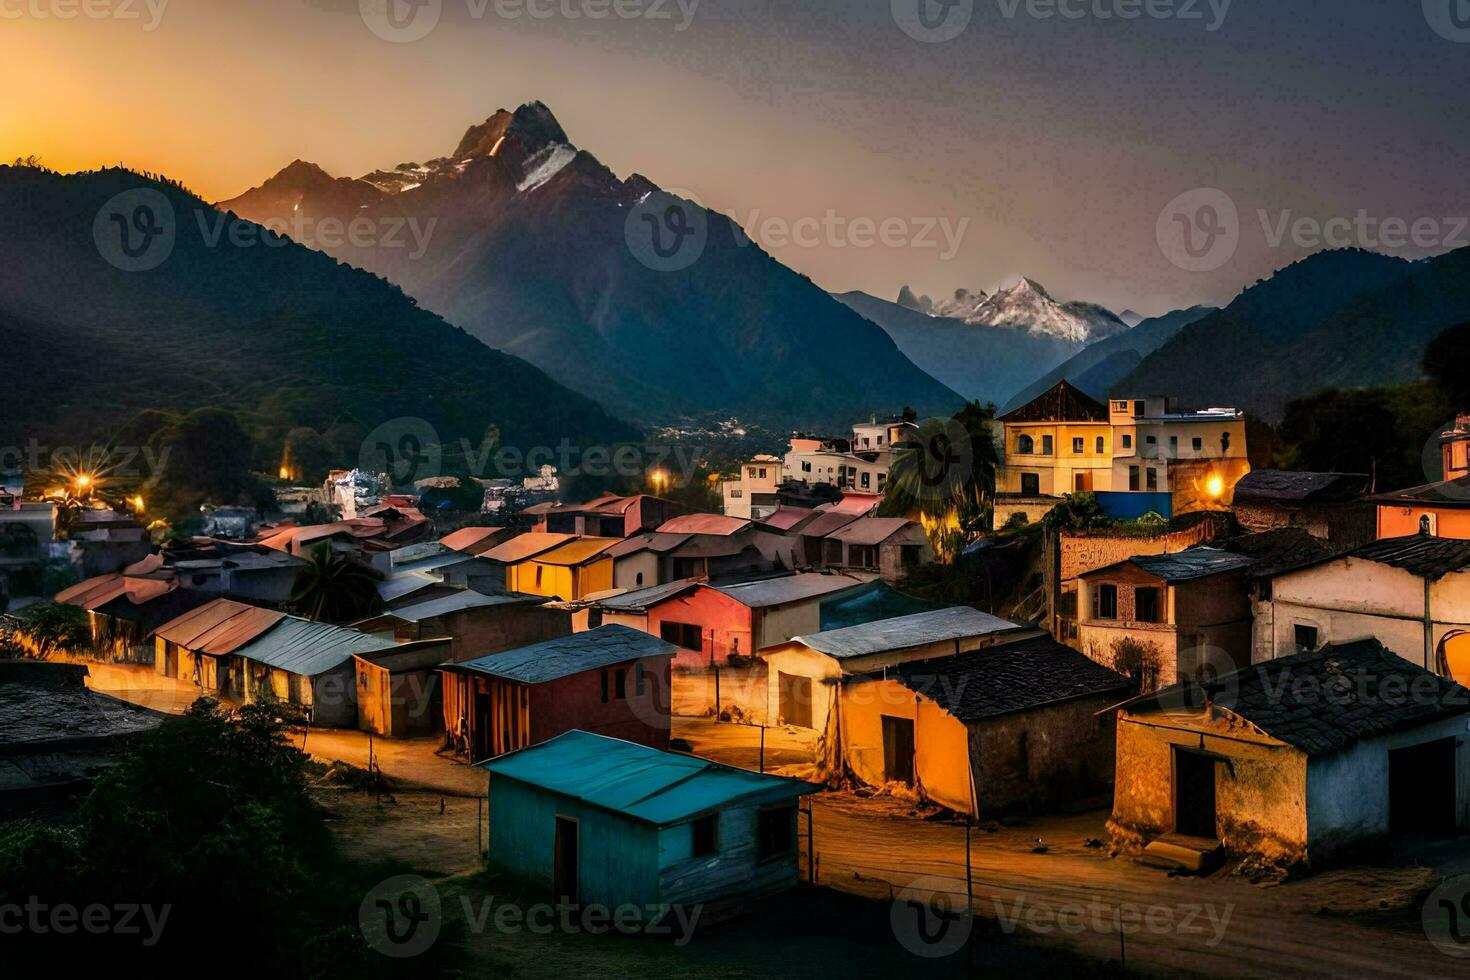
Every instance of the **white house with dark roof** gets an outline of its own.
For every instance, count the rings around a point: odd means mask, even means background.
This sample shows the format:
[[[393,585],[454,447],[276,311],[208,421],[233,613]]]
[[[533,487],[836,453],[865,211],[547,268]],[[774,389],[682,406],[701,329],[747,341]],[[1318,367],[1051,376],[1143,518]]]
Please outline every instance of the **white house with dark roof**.
[[[1470,714],[1470,690],[1423,670],[1370,640],[1267,661],[1221,677],[1206,687],[1178,686],[1144,695],[1117,708],[1117,763],[1111,831],[1118,845],[1191,870],[1205,868],[1218,850],[1279,865],[1316,864],[1350,847],[1397,832],[1453,835],[1470,825],[1470,751],[1464,740]]]

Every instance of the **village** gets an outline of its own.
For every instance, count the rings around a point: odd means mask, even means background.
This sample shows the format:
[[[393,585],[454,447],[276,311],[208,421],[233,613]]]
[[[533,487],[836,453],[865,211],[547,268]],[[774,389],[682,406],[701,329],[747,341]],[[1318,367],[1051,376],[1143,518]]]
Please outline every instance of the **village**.
[[[436,940],[396,921],[407,900],[437,910],[429,931],[493,964],[633,976],[657,970],[778,972],[777,963],[841,962],[868,976],[931,962],[1080,974],[1456,975],[1466,954],[1452,878],[1470,866],[1470,414],[1435,436],[1441,480],[1412,488],[1379,488],[1373,474],[1251,469],[1245,413],[1228,408],[1182,411],[1172,395],[1096,400],[1064,380],[973,432],[956,420],[869,417],[839,435],[800,435],[721,474],[716,514],[673,500],[666,471],[648,472],[644,493],[569,500],[550,466],[522,482],[484,481],[480,512],[446,529],[433,479],[409,494],[373,472],[334,471],[322,486],[302,486],[283,463],[273,513],[242,506],[209,507],[201,534],[157,542],[148,532],[144,501],[114,506],[84,471],[62,490],[75,512],[11,473],[0,494],[0,580],[9,599],[0,639],[15,655],[0,663],[0,810],[8,815],[63,811],[140,736],[206,704],[231,712],[262,705],[288,719],[286,739],[326,772],[317,793],[346,854],[412,869],[363,899],[363,941],[386,958],[422,955]],[[29,587],[58,555],[76,580],[50,595]],[[509,919],[472,913],[487,894],[512,894],[523,895]],[[979,486],[985,527],[964,535],[969,489]]]

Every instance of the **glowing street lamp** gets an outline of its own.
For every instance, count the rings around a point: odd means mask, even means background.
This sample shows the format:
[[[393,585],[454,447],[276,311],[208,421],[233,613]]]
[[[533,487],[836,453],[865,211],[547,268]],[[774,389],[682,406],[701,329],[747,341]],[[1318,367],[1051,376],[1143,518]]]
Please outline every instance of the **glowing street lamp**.
[[[137,512],[142,513],[145,509],[145,499],[140,495],[135,495],[129,501]]]
[[[1225,494],[1225,482],[1223,477],[1217,473],[1213,473],[1206,478],[1205,491],[1208,496],[1213,499],[1220,499]]]
[[[668,483],[669,479],[667,472],[660,470],[656,470],[651,473],[650,478],[656,492],[662,493]]]
[[[74,482],[77,489],[84,491],[90,488],[93,481],[90,475],[83,473],[76,476]]]

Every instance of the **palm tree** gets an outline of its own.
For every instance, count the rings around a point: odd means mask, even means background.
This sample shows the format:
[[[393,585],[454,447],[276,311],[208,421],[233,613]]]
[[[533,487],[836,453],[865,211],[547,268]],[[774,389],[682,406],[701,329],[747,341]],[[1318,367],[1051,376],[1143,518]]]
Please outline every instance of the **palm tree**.
[[[346,622],[363,618],[375,612],[380,602],[377,590],[379,577],[370,569],[330,550],[330,543],[324,542],[311,551],[306,564],[298,573],[291,599],[293,607],[300,613],[315,621]]]
[[[998,456],[993,437],[994,407],[971,403],[952,419],[936,418],[923,420],[906,440],[896,446],[896,455],[890,471],[881,512],[886,516],[914,517],[922,521],[938,554],[951,557],[958,548],[983,534],[988,528],[994,501]]]

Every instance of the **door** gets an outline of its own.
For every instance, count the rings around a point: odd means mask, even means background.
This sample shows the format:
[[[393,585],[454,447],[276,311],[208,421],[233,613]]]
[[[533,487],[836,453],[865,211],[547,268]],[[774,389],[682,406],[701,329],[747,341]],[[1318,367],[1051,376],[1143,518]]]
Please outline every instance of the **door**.
[[[1455,755],[1455,739],[1450,738],[1389,752],[1389,814],[1390,832],[1397,833],[1451,834],[1455,829],[1455,786],[1456,778]]]
[[[492,699],[489,693],[476,690],[474,694],[473,707],[474,744],[472,751],[472,761],[479,761],[489,759],[495,755],[494,746],[495,722]],[[466,683],[474,684],[473,680]]]
[[[779,707],[779,716],[783,724],[812,729],[812,678],[778,671]]]
[[[1177,833],[1209,839],[1217,839],[1216,800],[1216,758],[1176,748],[1174,764],[1175,786],[1175,829]]]
[[[914,780],[914,721],[885,715],[881,717],[884,758],[885,781],[912,785]]]
[[[555,893],[560,903],[573,906],[579,903],[579,872],[578,859],[579,855],[578,838],[579,825],[577,819],[557,816],[555,828],[555,857],[554,880]]]

